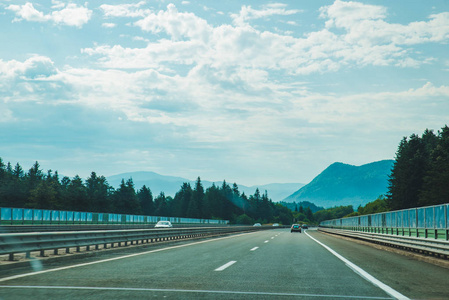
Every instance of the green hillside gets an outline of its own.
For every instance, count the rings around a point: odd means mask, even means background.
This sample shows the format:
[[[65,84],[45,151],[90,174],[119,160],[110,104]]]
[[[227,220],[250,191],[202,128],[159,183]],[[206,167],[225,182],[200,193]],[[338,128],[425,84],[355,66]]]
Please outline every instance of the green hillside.
[[[282,201],[287,202],[296,202],[309,201],[319,206],[330,207],[342,205],[353,205],[355,209],[360,205],[364,205],[369,202],[374,200],[379,196],[387,193],[388,180],[394,161],[392,160],[384,160],[359,166],[355,166],[342,163],[334,163],[327,168],[309,183]]]

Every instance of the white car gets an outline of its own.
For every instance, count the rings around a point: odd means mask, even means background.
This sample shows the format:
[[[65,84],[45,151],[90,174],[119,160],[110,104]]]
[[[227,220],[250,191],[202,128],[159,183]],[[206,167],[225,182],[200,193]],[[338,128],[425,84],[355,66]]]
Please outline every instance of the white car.
[[[173,226],[170,221],[158,221],[156,225],[155,224],[155,228],[172,228]]]

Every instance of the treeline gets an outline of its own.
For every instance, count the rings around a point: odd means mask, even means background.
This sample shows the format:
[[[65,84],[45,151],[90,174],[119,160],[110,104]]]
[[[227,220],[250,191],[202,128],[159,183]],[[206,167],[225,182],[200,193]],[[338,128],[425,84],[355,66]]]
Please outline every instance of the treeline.
[[[321,210],[315,213],[314,214],[314,221],[318,224],[323,221],[328,220],[337,219],[345,217],[353,213],[354,211],[352,204],[347,206],[340,206],[327,209]]]
[[[223,219],[228,220],[232,223],[249,224],[256,222],[264,223],[275,222],[289,225],[293,217],[291,210],[279,204],[274,204],[268,197],[267,193],[261,194],[258,189],[249,197],[239,192],[237,184],[229,185],[224,181],[221,186],[214,185],[204,190],[200,178],[198,178],[193,188],[189,183],[184,183],[174,197],[166,196],[162,192],[154,197],[149,187],[142,186],[137,192],[132,179],[123,180],[117,190],[110,186],[104,176],[99,176],[94,172],[85,180],[77,176],[72,178],[66,177],[60,178],[58,173],[51,170],[44,174],[37,161],[26,173],[18,162],[14,167],[8,161],[6,165],[0,157],[0,207],[30,208],[96,212],[193,218],[206,219]]]
[[[449,129],[447,125],[436,134],[431,130],[427,130],[420,136],[413,134],[409,138],[405,137],[400,142],[396,155],[396,159],[390,176],[387,197],[387,205],[390,210],[394,210],[449,203]]]

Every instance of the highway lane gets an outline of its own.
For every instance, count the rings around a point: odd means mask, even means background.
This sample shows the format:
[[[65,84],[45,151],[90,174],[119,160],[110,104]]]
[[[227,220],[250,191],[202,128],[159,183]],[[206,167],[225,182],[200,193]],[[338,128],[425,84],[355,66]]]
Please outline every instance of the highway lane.
[[[81,297],[87,299],[109,298],[111,299],[165,297],[172,299],[196,299],[200,298],[229,299],[271,299],[275,298],[330,299],[378,299],[393,298],[388,293],[355,272],[342,261],[306,234],[291,233],[283,228],[221,238],[168,245],[162,248],[147,248],[138,253],[115,255],[106,259],[93,261],[83,265],[68,265],[54,271],[48,270],[13,279],[7,278],[0,279],[0,299],[22,299],[26,298],[41,299],[73,299]],[[332,239],[317,232],[309,231],[314,238],[332,242]],[[340,251],[345,252],[344,247],[340,247]]]
[[[412,258],[410,254],[403,255],[388,251],[379,250],[363,243],[362,244],[314,231],[307,231],[311,236],[315,237],[337,252],[343,255],[352,262],[361,267],[367,272],[396,290],[413,299],[449,299],[449,269]]]

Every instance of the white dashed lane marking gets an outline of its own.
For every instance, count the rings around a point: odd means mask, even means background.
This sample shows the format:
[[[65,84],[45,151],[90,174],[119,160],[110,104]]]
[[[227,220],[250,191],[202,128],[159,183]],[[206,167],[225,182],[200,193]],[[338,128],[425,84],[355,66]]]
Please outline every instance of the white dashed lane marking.
[[[227,263],[220,267],[214,270],[217,271],[222,271],[229,267],[235,263],[237,262],[235,261],[231,261]]]

